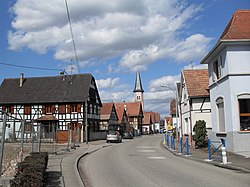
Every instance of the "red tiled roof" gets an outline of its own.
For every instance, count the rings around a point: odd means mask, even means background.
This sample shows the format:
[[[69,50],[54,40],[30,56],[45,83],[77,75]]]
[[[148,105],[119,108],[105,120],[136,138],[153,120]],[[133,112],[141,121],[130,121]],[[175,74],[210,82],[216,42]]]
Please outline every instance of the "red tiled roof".
[[[125,103],[123,102],[121,103],[114,103],[116,111],[118,118],[118,123],[121,124],[123,115],[124,113],[124,107]]]
[[[138,116],[140,115],[141,107],[141,103],[139,102],[126,102],[125,105],[126,105],[126,109],[128,116]]]
[[[206,69],[197,69],[195,70],[183,70],[183,75],[187,89],[188,96],[190,97],[205,96],[209,96],[208,85],[209,85],[208,74],[208,70]]]
[[[170,102],[170,115],[175,114],[176,114],[176,100],[175,99],[171,99]]]
[[[150,112],[150,116],[153,124],[155,121],[155,113],[154,112]]]
[[[104,105],[102,106],[100,111],[101,115],[110,115],[112,111],[113,103],[101,103]]]
[[[159,123],[160,121],[160,114],[159,113],[155,113],[155,122]]]
[[[143,125],[147,125],[151,124],[152,120],[151,122],[151,112],[144,112],[143,114],[144,116],[142,125],[143,123]]]
[[[231,19],[226,27],[224,31],[220,37],[220,40],[231,40],[246,39],[250,39],[250,10],[236,10]]]

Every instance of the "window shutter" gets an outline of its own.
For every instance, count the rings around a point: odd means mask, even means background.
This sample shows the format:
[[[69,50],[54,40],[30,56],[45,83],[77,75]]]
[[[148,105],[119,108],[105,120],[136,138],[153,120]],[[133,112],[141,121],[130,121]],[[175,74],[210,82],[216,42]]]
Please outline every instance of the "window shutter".
[[[71,113],[71,105],[69,103],[67,106],[67,113]]]
[[[31,113],[31,106],[29,105],[24,105],[24,114],[26,115],[30,115]]]
[[[46,113],[46,109],[45,105],[42,105],[42,114],[45,114]]]
[[[81,111],[81,104],[77,104],[77,112],[80,113]]]
[[[14,112],[14,105],[12,105],[10,107],[12,115]]]
[[[52,105],[52,113],[54,114],[56,111],[55,105]]]

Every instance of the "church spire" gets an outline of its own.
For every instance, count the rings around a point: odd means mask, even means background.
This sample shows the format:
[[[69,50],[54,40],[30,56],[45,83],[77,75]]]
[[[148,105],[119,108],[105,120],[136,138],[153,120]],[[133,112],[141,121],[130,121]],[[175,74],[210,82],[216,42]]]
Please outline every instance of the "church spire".
[[[144,92],[144,90],[143,90],[141,81],[140,74],[139,70],[137,70],[136,74],[136,78],[135,87],[133,92]]]
[[[139,70],[137,70],[136,75],[135,87],[133,93],[134,91],[134,101],[137,102],[141,102],[142,108],[144,111],[144,103],[143,94],[144,90],[143,90],[141,81],[140,74]]]

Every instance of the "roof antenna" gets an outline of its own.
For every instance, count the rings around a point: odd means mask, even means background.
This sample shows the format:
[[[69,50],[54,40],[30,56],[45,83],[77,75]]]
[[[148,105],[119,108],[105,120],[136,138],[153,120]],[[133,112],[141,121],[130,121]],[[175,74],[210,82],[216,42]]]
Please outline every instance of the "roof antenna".
[[[74,66],[73,68],[72,58],[71,61],[71,66],[70,79],[70,84],[72,84],[73,74]]]

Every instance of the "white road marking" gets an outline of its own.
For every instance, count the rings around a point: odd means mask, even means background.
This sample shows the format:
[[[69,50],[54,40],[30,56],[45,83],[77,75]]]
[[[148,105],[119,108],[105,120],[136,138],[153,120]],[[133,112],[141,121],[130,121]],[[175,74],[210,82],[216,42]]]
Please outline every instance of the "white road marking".
[[[152,149],[157,147],[149,146],[137,146],[137,149]]]
[[[147,157],[150,159],[167,159],[164,157]]]
[[[137,150],[137,152],[157,152],[154,150]]]

